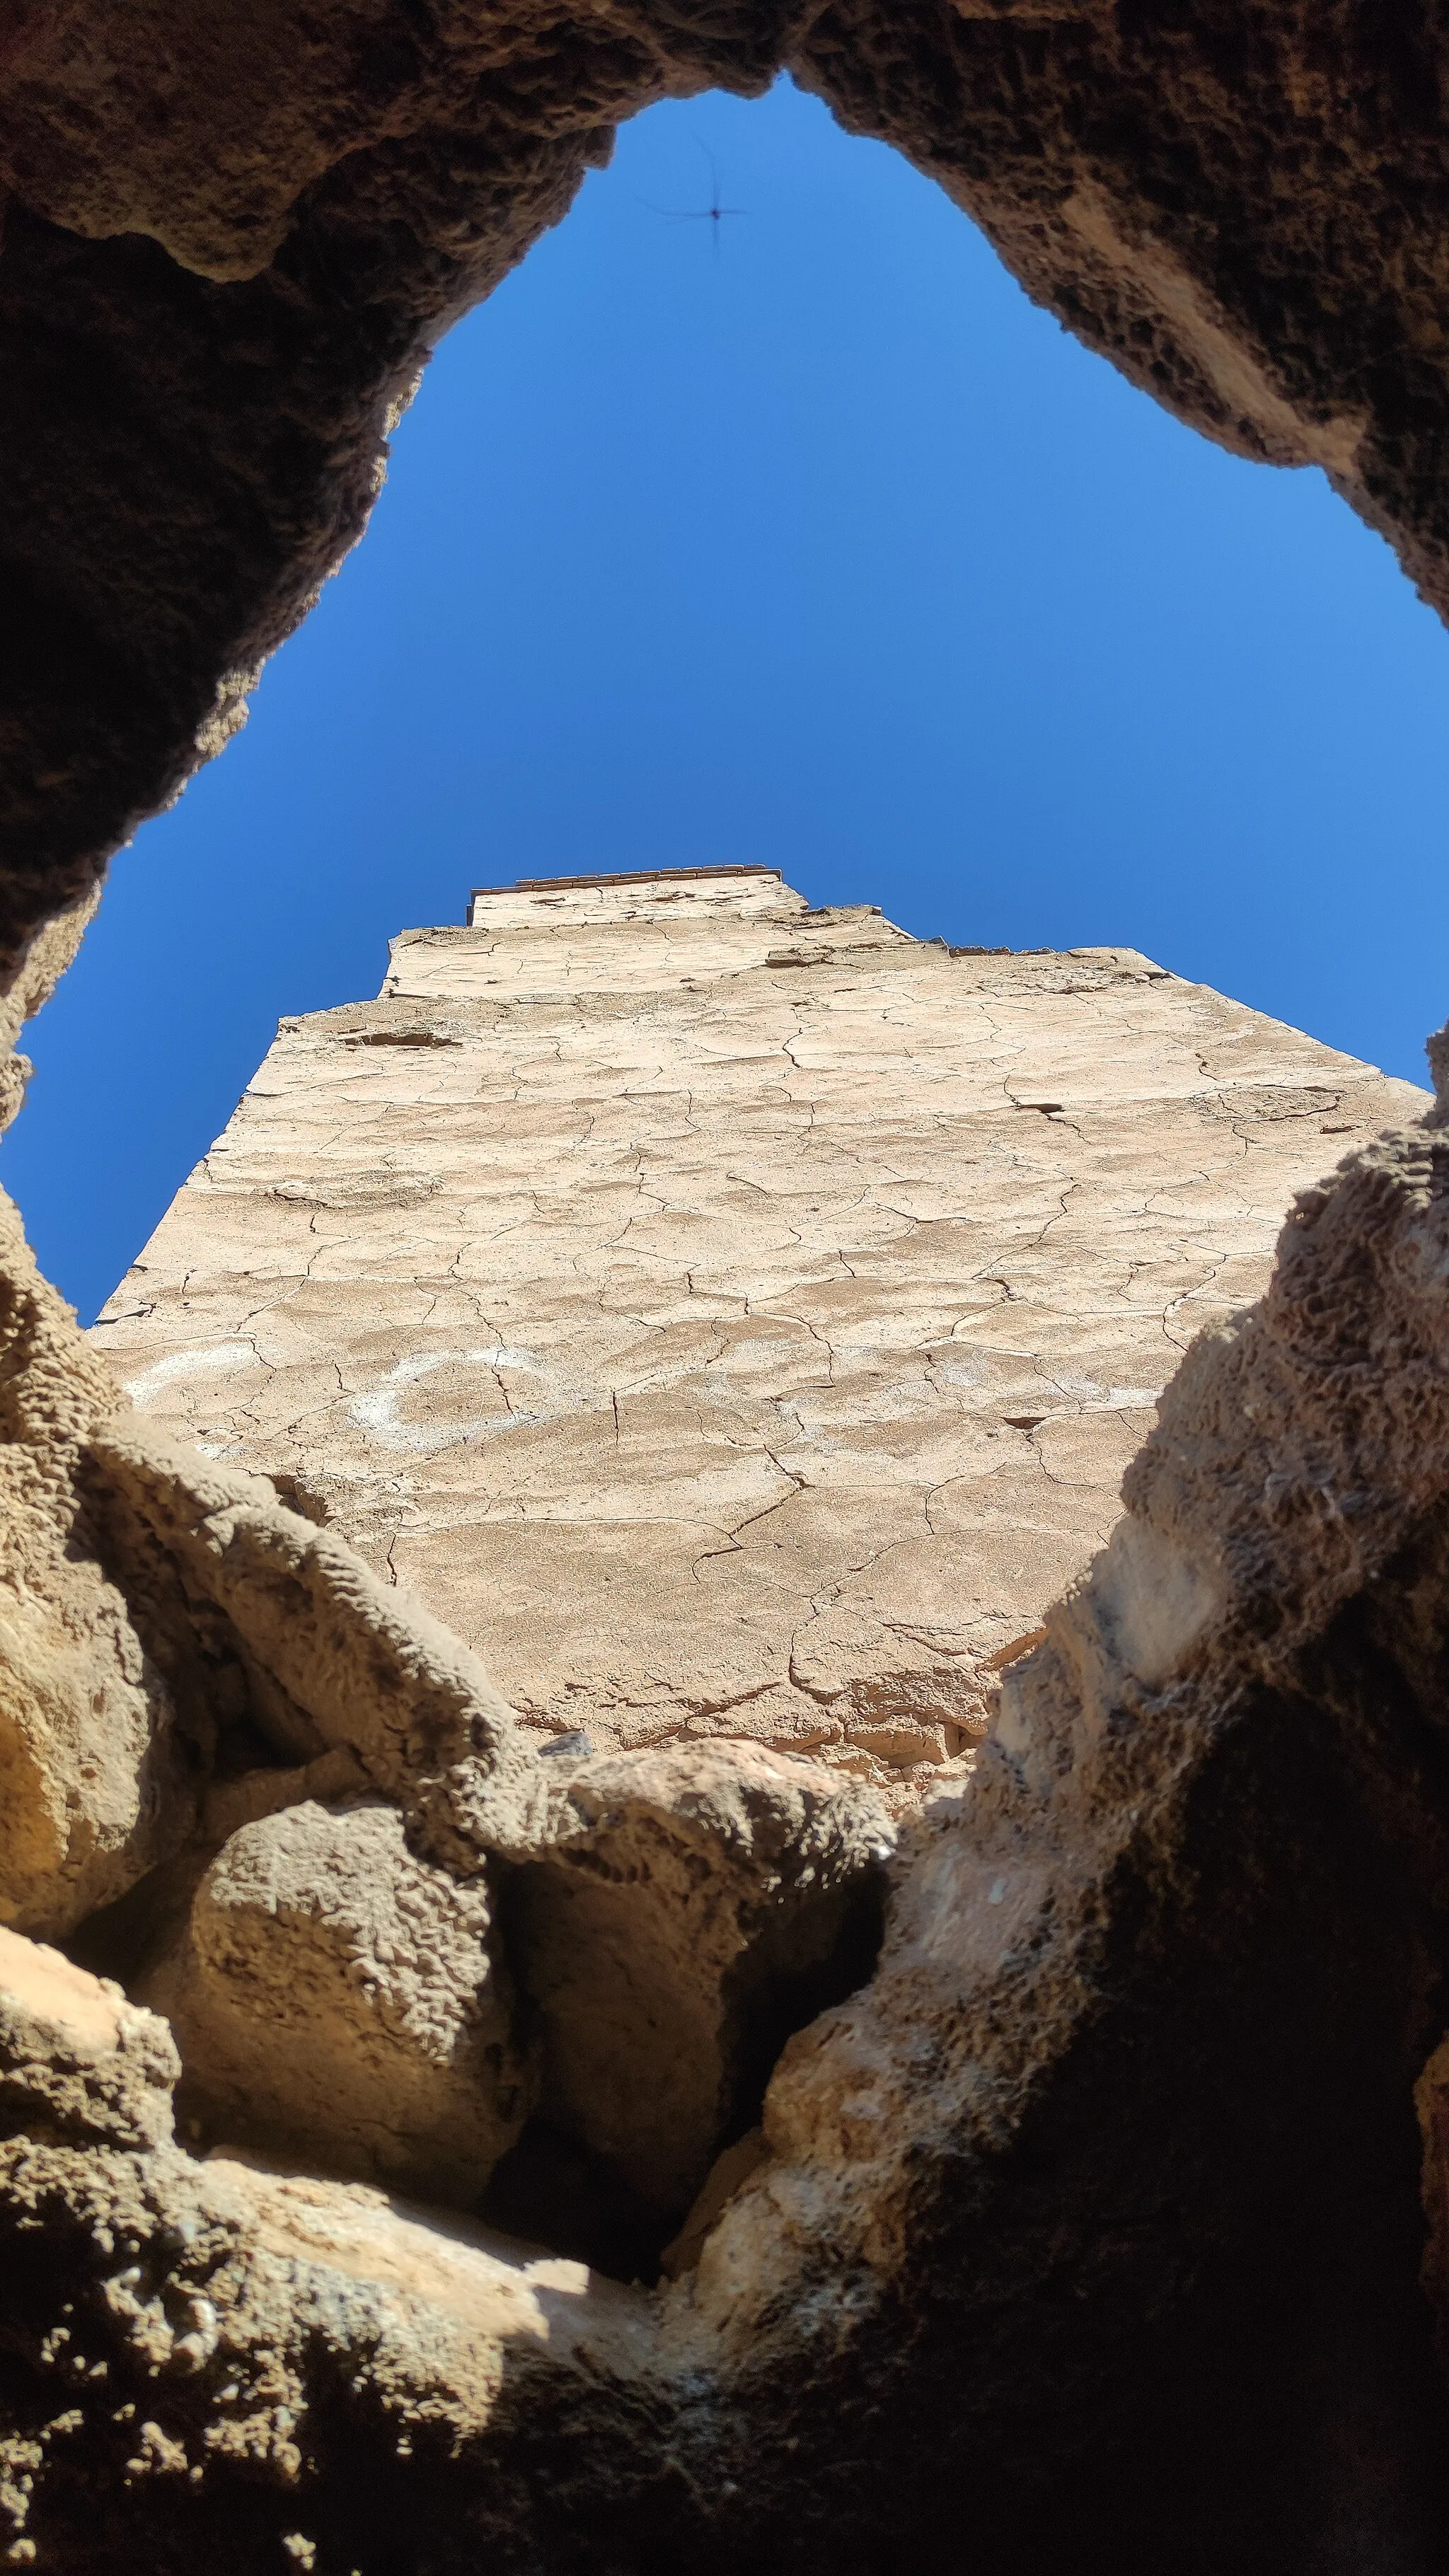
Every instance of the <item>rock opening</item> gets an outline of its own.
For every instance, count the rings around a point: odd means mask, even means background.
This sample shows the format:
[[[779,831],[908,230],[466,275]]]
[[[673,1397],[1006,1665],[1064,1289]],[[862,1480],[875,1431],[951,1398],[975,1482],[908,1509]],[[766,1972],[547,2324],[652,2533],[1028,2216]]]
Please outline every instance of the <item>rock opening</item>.
[[[1102,1399],[966,1377],[955,1328],[920,1337],[919,1416],[987,1385],[1008,1508],[970,1524],[1005,1588],[956,1625],[808,1583],[766,1687],[688,1695],[685,1619],[664,1746],[618,1737],[651,1674],[558,1633],[520,1725],[469,1646],[409,1600],[355,1445],[287,1490],[139,1424],[3,1219],[0,1807],[0,2510],[9,2562],[95,2576],[178,2569],[513,2570],[939,2567],[1242,2570],[1436,2569],[1449,2502],[1421,2251],[1442,2313],[1448,1788],[1443,1761],[1449,1176],[1438,1113],[1347,1066],[1218,1028],[1225,1056],[1190,1096],[1195,1171],[1231,1141],[1294,1205],[1268,1282],[1266,1241],[1221,1270],[1222,1311],[1176,1312],[1173,1383],[1083,1368]],[[6,659],[0,919],[11,1036],[75,948],[107,853],[235,728],[252,675],[365,524],[389,428],[432,341],[560,215],[621,114],[717,82],[755,92],[785,64],[850,126],[905,150],[982,223],[1026,288],[1160,400],[1240,454],[1319,465],[1446,607],[1443,32],[1434,13],[1005,5],[602,7],[266,10],[225,31],[177,0],[109,11],[24,9],[0,59]],[[283,1036],[358,1081],[452,1083],[533,1007],[511,917],[511,982],[480,983],[490,905],[535,903],[527,886],[405,946],[387,996]],[[880,921],[794,914],[776,883],[759,893],[758,1009],[806,1013],[823,978],[938,974],[1002,1004],[1179,1004],[1145,959],[914,952]],[[398,1477],[585,1413],[527,1340],[482,1331],[396,1351],[344,1400]],[[332,2033],[335,2119],[371,2178],[285,2174],[176,2140],[177,2054],[163,2021],[53,1945],[173,1989],[202,2086],[299,2139],[318,2107],[307,2034]],[[787,1462],[684,1573],[715,1642],[828,1554],[832,1506]],[[594,2080],[599,1986],[633,1906],[654,1979],[651,2029],[696,2033],[652,2131]],[[647,2294],[400,2199],[381,2177],[471,2193],[483,2133],[498,2189],[577,2201],[579,2238],[662,2280]],[[442,1221],[444,1183],[382,1157],[348,1174],[266,1175],[278,1219]],[[1091,1117],[1079,1084],[1040,1064],[998,1110],[1021,1155],[1074,1155]],[[1009,1250],[971,1269],[996,1359],[1024,1329],[1037,1285]],[[738,1333],[709,1360],[807,1428],[791,1358]],[[847,1993],[848,1917],[893,1834],[892,1900],[874,1973]],[[887,1255],[905,1314],[958,1212],[919,1203]],[[1095,1533],[1083,1539],[1084,1456],[1148,1389]],[[655,979],[578,992],[572,1024],[596,1050],[660,984]],[[812,1962],[824,1981],[756,2098],[780,1993]],[[595,1411],[622,1478],[641,1468],[615,1375]],[[1069,1496],[1022,1573],[1023,1492]],[[291,2035],[257,2071],[246,1992]],[[672,1948],[657,1927],[702,1897],[708,1937]],[[1292,1162],[1347,1137],[1327,1184]],[[958,1475],[929,1485],[934,1546]]]

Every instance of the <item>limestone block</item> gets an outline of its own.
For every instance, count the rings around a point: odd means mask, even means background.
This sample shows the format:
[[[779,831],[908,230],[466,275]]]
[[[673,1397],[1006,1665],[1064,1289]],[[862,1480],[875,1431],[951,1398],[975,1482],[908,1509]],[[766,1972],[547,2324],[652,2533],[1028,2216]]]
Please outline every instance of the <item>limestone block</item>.
[[[247,1824],[230,1838],[199,1884],[180,1954],[152,1977],[146,1992],[173,2021],[185,2064],[188,2109],[215,2135],[268,2147],[426,2198],[462,2203],[474,2199],[522,2124],[529,2100],[525,2066],[510,2042],[509,1988],[496,1963],[489,1897],[481,1878],[464,1884],[410,1854],[398,1810],[366,1797],[325,1807],[314,1800]]]
[[[172,2133],[172,2092],[181,2068],[167,2025],[152,2013],[128,2003],[119,1986],[86,1973],[59,1952],[0,1928],[0,2131],[9,2136],[21,2131],[66,2143],[103,2143],[145,2150],[168,2142]]]
[[[521,1871],[510,1911],[522,1982],[543,2026],[542,2117],[589,2150],[652,2209],[682,2216],[703,2182],[718,2148],[754,2116],[767,2074],[788,2034],[868,1977],[879,1938],[883,1868],[895,1841],[886,1805],[873,1790],[755,1745],[711,1742],[582,1762],[554,1801],[548,1846]]]

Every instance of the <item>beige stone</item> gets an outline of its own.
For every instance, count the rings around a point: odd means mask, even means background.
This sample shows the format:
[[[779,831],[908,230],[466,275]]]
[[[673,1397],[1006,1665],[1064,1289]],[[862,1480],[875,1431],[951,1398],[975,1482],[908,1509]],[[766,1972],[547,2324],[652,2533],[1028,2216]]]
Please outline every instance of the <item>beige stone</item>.
[[[893,1515],[907,1433],[841,1434],[875,1515],[814,1520],[776,1589],[818,1570],[821,1629],[785,1675],[758,1608],[777,1517],[791,1534],[818,1490],[781,1496],[755,1456],[766,1397],[746,1382],[737,1486],[690,1449],[707,1370],[666,1377],[681,1405],[645,1410],[652,1450],[629,1448],[644,1397],[595,1341],[585,1383],[621,1396],[614,1486],[594,1456],[506,1480],[482,1578],[478,1486],[423,1478],[415,1527],[435,1604],[443,1575],[540,1727],[570,1722],[549,1704],[554,1669],[593,1696],[599,1741],[635,1727],[788,1733],[802,1696],[842,1730],[827,1756],[906,1773],[929,1727],[960,1721],[959,1568],[932,1592],[939,1533],[1002,1597],[1004,1716],[966,1790],[932,1801],[908,1835],[886,1949],[871,1987],[798,2037],[764,2118],[769,2149],[703,2228],[698,2263],[657,2306],[370,2193],[49,2133],[6,2141],[0,2193],[6,2284],[0,2516],[13,2563],[67,2574],[458,2567],[1048,2566],[1427,2576],[1443,2559],[1442,2398],[1427,2373],[1415,2270],[1408,2095],[1441,2033],[1444,1962],[1445,1247],[1442,1139],[1364,1150],[1327,1198],[1302,1202],[1264,1307],[1198,1346],[1127,1485],[1132,1535],[1042,1618],[1089,1512],[1099,1426],[1029,1424],[1036,1389],[1001,1392],[1033,1456],[981,1498],[954,1468],[905,1582]],[[642,104],[721,84],[747,94],[786,68],[852,129],[903,151],[984,225],[1007,265],[1140,386],[1238,453],[1318,462],[1442,607],[1449,587],[1443,418],[1442,27],[1433,10],[1123,9],[1104,0],[958,0],[950,9],[21,1],[1,37],[6,348],[5,555],[19,643],[2,781],[6,979],[43,961],[31,935],[89,894],[109,852],[238,722],[250,678],[361,531],[422,353],[557,218]],[[17,1658],[5,1738],[14,1811],[8,1897],[57,1925],[121,1889],[185,1826],[185,1799],[153,1815],[145,1766],[173,1731],[223,1776],[258,1735],[295,1789],[347,1746],[278,1679],[278,1566],[301,1542],[254,1521],[216,1585],[200,1581],[218,1515],[172,1479],[175,1537],[140,1519],[133,1480],[90,1436],[113,1401],[56,1316],[6,1342],[4,1535]],[[391,1219],[460,1218],[429,1274],[450,1364],[408,1377],[428,1320],[388,1314],[369,1376],[345,1336],[346,1400],[382,1396],[359,1429],[469,1421],[495,1327],[473,1331],[449,1284],[471,1217],[430,1175],[388,1168],[329,1207],[320,1143],[311,1178],[318,1239],[392,1196]],[[1142,1242],[1186,1220],[1185,1295],[1230,1304],[1262,1285],[1264,1241],[1157,1089],[1127,1140]],[[307,1558],[296,1580],[312,1642],[333,1614],[398,1789],[422,1737],[396,1735],[410,1610],[384,1621],[345,1549]],[[1039,1209],[1038,1307],[1081,1279],[1108,1303],[1124,1210],[1073,1166],[1077,1239]],[[920,1322],[919,1236],[847,1238],[847,1259],[881,1312]],[[503,1234],[599,1297],[608,1263],[495,1197]],[[334,1512],[406,1552],[397,1509],[338,1447]],[[649,1618],[698,1587],[737,1636],[717,1705],[687,1618]],[[505,1731],[444,1772],[462,1866]],[[1297,1152],[1245,1119],[1229,1184],[1277,1176]],[[695,1548],[697,1518],[762,1561],[732,1594]],[[748,1098],[717,1099],[700,1161],[723,1174]],[[854,1066],[862,1115],[903,1083],[900,1057]],[[1168,1205],[1149,1209],[1142,1133],[1164,1136]],[[679,1244],[627,1216],[619,1261]],[[671,1166],[661,1212],[686,1239],[694,1206]],[[1296,1097],[1303,1175],[1321,1056]],[[1154,1253],[1143,1329],[1172,1308]],[[1064,1487],[1061,1520],[1033,1508],[1041,1470]],[[0,1245],[0,1278],[28,1296],[24,1262]],[[1060,1357],[1029,1331],[997,1358]],[[390,1290],[409,1278],[407,1242],[387,1246]]]
[[[425,1820],[430,1840],[471,1868],[484,1839],[527,1832],[530,1805],[541,1796],[540,1775],[499,1694],[478,1661],[422,1607],[370,1573],[345,1540],[283,1504],[265,1480],[207,1461],[140,1424],[108,1422],[89,1444],[96,1523],[108,1556],[136,1594],[163,1592],[172,1641],[201,1633],[214,1657],[200,1687],[218,1688],[217,1658],[226,1657],[241,1684],[258,1734],[288,1770],[304,1774],[329,1751],[351,1759],[373,1784]]]
[[[866,906],[814,912],[766,870],[482,895],[468,928],[404,934],[379,1001],[287,1022],[236,1113],[105,1310],[93,1336],[144,1411],[232,1466],[273,1473],[468,1641],[528,1726],[587,1732],[597,1749],[724,1735],[817,1757],[909,1794],[981,1737],[1001,1663],[1115,1521],[1120,1477],[1187,1342],[1262,1289],[1285,1198],[1424,1095],[1122,949],[988,956],[912,940]]]
[[[350,2185],[55,2137],[38,2109],[0,2151],[0,2244],[24,2415],[4,2438],[0,2511],[52,2550],[102,2491],[119,2535],[100,2567],[141,2563],[159,2481],[175,2479],[201,2532],[238,2566],[301,2535],[348,2566],[384,2562],[399,2530],[420,2571],[529,2552],[545,2568],[646,2547],[665,2564],[770,2556],[805,2514],[852,2571],[880,2565],[899,2541],[945,2562],[960,2536],[962,2459],[972,2462],[972,2520],[1023,2571],[1038,2563],[1035,2511],[1064,2533],[1089,2461],[1109,2472],[1090,2527],[1113,2538],[1144,2497],[1149,2535],[1182,2531],[1183,2476],[1232,2563],[1320,2570],[1296,2523],[1398,2538],[1425,2522],[1441,2440],[1405,2220],[1409,2094],[1442,2028],[1431,1962],[1444,1955],[1441,1633],[1449,1580],[1449,1386],[1443,1365],[1449,1162],[1432,1122],[1377,1141],[1294,1207],[1267,1297],[1194,1345],[1126,1482],[1127,1531],[1047,1613],[1044,1641],[1007,1640],[1002,1717],[975,1767],[902,1826],[877,1969],[788,2040],[765,2089],[760,2131],[715,2162],[655,2295]],[[732,1798],[750,1801],[779,1758],[750,1747],[677,1747],[662,1755],[542,1758],[512,1862],[566,1868],[572,1847],[597,1882],[637,1883],[647,1806],[616,1787],[663,1765],[665,1843],[683,1813],[722,1886],[732,1866]],[[213,1466],[207,1540],[178,1472],[175,1563],[219,1541],[219,1513],[264,1508],[245,1476]],[[374,1637],[404,1661],[405,1598],[385,1630],[361,1575],[326,1592],[362,1673]],[[671,2111],[676,2020],[640,2016],[637,2093]],[[791,1788],[781,1881],[810,1847],[811,1796]],[[269,1559],[247,1545],[233,1567],[235,1604],[254,1578],[271,1618]],[[94,1464],[134,1497],[134,1451],[97,1439]],[[1270,2480],[1254,2393],[1303,2392],[1272,2428]],[[870,1793],[795,1763],[818,1803]],[[1142,2428],[1158,2445],[1143,2489]],[[291,1827],[297,1808],[238,1837]]]
[[[172,2094],[181,2066],[164,2020],[130,2003],[118,1984],[94,1977],[55,1950],[0,1928],[0,2121],[7,2135],[19,2129],[70,2144],[106,2144],[146,2150],[168,2143],[172,2135]]]
[[[887,1809],[867,1790],[756,1746],[715,1743],[625,1754],[581,1764],[551,1803],[547,1839],[513,1884],[512,1919],[522,1982],[542,2024],[543,2058],[540,2112],[664,2218],[678,2220],[693,2202],[722,2142],[756,2114],[766,2076],[789,2033],[866,1981],[879,1941],[883,1868],[895,1845]]]
[[[152,1978],[146,1991],[172,2023],[185,2061],[188,2105],[214,2136],[245,2140],[434,2200],[466,2203],[476,2198],[522,2126],[529,2099],[528,2071],[511,2042],[511,1993],[498,1964],[489,1894],[481,1878],[462,1883],[408,1851],[399,1811],[373,1797],[329,1808],[310,1801],[244,1826],[232,1836],[199,1883],[180,1955]]]
[[[25,1932],[58,1936],[122,1892],[184,1839],[193,1822],[192,1766],[177,1733],[174,1698],[145,1645],[131,1606],[97,1557],[88,1525],[85,1466],[88,1437],[121,1409],[110,1373],[93,1367],[69,1310],[38,1274],[12,1206],[0,1199],[0,1919]]]

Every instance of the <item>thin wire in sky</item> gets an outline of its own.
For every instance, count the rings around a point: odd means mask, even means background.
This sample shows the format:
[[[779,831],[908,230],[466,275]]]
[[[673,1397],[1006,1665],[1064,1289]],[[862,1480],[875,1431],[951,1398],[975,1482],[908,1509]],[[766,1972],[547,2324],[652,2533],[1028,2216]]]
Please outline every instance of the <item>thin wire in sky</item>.
[[[705,222],[711,225],[714,256],[719,256],[720,228],[724,219],[746,215],[750,210],[723,204],[719,172],[713,156],[699,138],[694,138],[698,149],[705,161],[710,175],[710,203],[703,208],[673,209],[659,206],[641,196],[636,201],[664,219],[675,222]]]

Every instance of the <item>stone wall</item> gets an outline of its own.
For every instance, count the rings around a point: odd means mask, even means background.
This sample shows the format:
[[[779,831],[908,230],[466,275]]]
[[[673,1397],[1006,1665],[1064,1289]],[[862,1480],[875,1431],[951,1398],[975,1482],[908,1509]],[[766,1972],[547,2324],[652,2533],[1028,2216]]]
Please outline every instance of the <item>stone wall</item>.
[[[549,1144],[610,1196],[639,1277],[676,1290],[700,1172],[716,1316],[662,1389],[628,1382],[612,1439],[619,1360],[639,1343],[589,1294],[579,1376],[599,1403],[499,1434],[503,1359],[463,1358],[459,1450],[364,1472],[363,1434],[426,1424],[443,1372],[386,1379],[429,1348],[405,1289],[369,1375],[355,1307],[321,1306],[355,1377],[332,1381],[301,1331],[303,1273],[345,1298],[357,1202],[318,1205],[328,1138],[314,1126],[305,1243],[278,1230],[278,1334],[208,1275],[218,1334],[257,1337],[258,1439],[309,1450],[283,1497],[132,1416],[95,1350],[0,1221],[0,2508],[10,2562],[72,2576],[194,2570],[1431,2576],[1449,2523],[1441,2390],[1417,2273],[1446,2290],[1444,2035],[1449,2016],[1449,1277],[1443,1099],[1422,1121],[1369,1076],[1126,962],[930,959],[875,922],[867,962],[717,955],[644,1042],[647,1118],[600,1037],[647,1018],[639,982],[558,996],[432,988],[287,1035],[279,1062],[394,1099],[420,1132],[504,1035]],[[0,655],[4,1036],[55,976],[93,900],[106,855],[240,721],[251,676],[366,524],[393,420],[448,321],[488,290],[607,154],[618,117],[716,82],[755,93],[785,64],[852,128],[904,150],[983,223],[1015,274],[1089,344],[1209,436],[1274,462],[1318,461],[1441,611],[1449,605],[1442,16],[1426,0],[18,0],[0,31]],[[408,1544],[442,1592],[448,1478],[483,1552],[490,1455],[537,1456],[532,1509],[572,1440],[595,1566],[605,1494],[633,1509],[665,1457],[739,1423],[742,1511],[719,1515],[714,1594],[767,1695],[838,1720],[802,1761],[757,1740],[583,1751],[503,1615],[495,1643],[531,1723],[520,1728],[485,1668],[383,1574]],[[1262,1298],[1205,1331],[1164,1391],[1107,1546],[1003,1669],[1002,1705],[967,1779],[859,1731],[903,1624],[849,1564],[806,1477],[832,1455],[870,1464],[862,1511],[918,1515],[937,1431],[952,1454],[995,1433],[1028,1536],[1046,1484],[1085,1548],[1106,1512],[1065,1245],[1097,1190],[1112,1336],[1261,1278],[1274,1196],[1347,1151],[1329,1183],[1302,1188]],[[791,1336],[716,1402],[749,1264],[839,1297],[838,1316],[910,1315],[913,1340],[861,1357],[840,1449]],[[995,1300],[938,1326],[942,1283],[991,1285],[943,1248],[956,1203],[904,1198],[861,1134],[907,1099],[911,1175],[942,1174],[918,1084],[947,1068],[1010,1257]],[[697,1168],[657,1107],[689,1020],[709,1026],[723,967],[762,1034]],[[510,1347],[447,1281],[473,1206],[517,1207],[524,1179],[484,1120],[484,1186],[372,1209],[379,1244],[434,1251],[462,1353]],[[812,1107],[868,1224],[747,1231],[723,1180],[739,1124],[768,1136],[745,1200],[776,1194]],[[622,1738],[640,1717],[641,1613],[571,1628],[546,1602],[559,1669],[590,1675],[590,1728]],[[910,1624],[912,1690],[970,1731],[987,1607]],[[772,1621],[802,1569],[850,1602],[814,1684],[782,1678]],[[554,1065],[612,1065],[597,1144],[559,1120],[563,1088],[521,1033],[552,1011]],[[1063,1055],[1049,1075],[1013,1041],[1047,986]],[[456,973],[489,938],[423,935],[403,967]],[[271,1164],[260,1102],[232,1212],[261,1205]],[[511,1292],[537,1302],[547,1232],[530,1201]],[[249,1455],[234,1376],[188,1382]],[[1149,1131],[1196,1177],[1159,1199],[1145,1186]],[[458,2201],[494,2154],[489,2208],[411,2207],[401,2183]],[[667,1668],[659,1724],[697,1725],[684,1663]],[[938,1366],[967,1322],[988,1374],[962,1385]],[[889,997],[912,995],[928,1058],[906,1058]],[[297,1438],[301,1378],[344,1435]],[[196,1346],[160,1301],[154,1365]],[[1021,1352],[989,1337],[1014,1300],[1034,1307]],[[401,1010],[441,1046],[375,1050]],[[633,1161],[666,1182],[651,1244]],[[771,1591],[773,1531],[811,1532]]]
[[[872,909],[814,911],[768,871],[482,894],[467,929],[405,933],[379,1000],[286,1022],[240,1106],[107,1306],[93,1336],[141,1408],[218,1458],[274,1477],[475,1647],[524,1723],[613,1748],[721,1734],[812,1754],[909,1795],[982,1736],[1001,1671],[1117,1518],[1120,1478],[1187,1343],[1262,1291],[1285,1199],[1353,1145],[1422,1108],[1424,1095],[1125,951],[984,955],[911,940]]]

